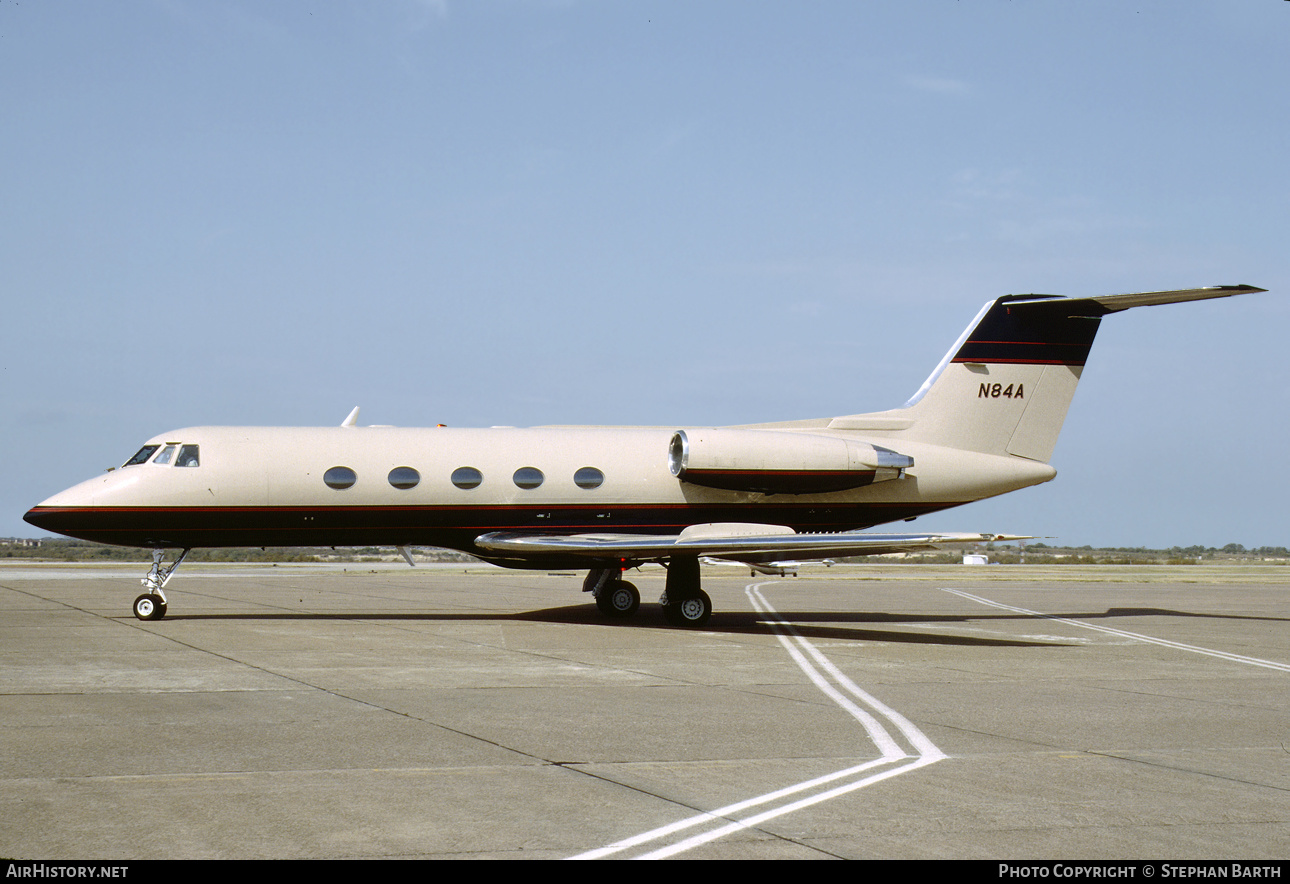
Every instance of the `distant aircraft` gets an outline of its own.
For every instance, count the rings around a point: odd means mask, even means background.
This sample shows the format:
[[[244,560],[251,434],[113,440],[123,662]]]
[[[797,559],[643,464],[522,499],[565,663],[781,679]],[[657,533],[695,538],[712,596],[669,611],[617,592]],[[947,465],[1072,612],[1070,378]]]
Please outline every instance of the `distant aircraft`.
[[[795,560],[781,560],[761,562],[743,562],[733,559],[729,560],[717,557],[701,556],[700,561],[704,564],[718,566],[748,567],[751,577],[760,574],[770,576],[798,576],[799,570],[806,562]],[[836,563],[830,559],[817,559],[811,561],[829,567]]]
[[[919,516],[1051,480],[1057,473],[1048,463],[1102,316],[1127,309],[1265,291],[1241,285],[1087,298],[1008,295],[986,304],[912,398],[901,408],[877,413],[731,427],[554,427],[481,429],[357,427],[357,407],[339,428],[194,427],[153,436],[125,465],[53,496],[26,513],[26,521],[43,529],[92,541],[153,549],[153,562],[133,611],[141,619],[160,619],[168,610],[164,587],[192,547],[397,545],[430,546],[460,550],[504,567],[589,570],[583,586],[607,617],[630,617],[640,605],[639,591],[622,577],[624,570],[652,561],[667,564],[663,612],[675,626],[701,626],[713,608],[700,583],[700,556],[749,564],[896,552],[1011,538],[992,534],[862,534],[858,529]],[[165,549],[183,550],[172,564],[164,565]]]

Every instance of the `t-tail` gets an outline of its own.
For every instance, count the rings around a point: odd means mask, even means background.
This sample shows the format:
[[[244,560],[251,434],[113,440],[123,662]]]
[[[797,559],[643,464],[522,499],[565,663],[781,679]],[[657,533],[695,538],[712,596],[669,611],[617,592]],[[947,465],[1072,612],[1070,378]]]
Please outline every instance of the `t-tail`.
[[[837,418],[830,425],[838,428],[901,427],[900,438],[995,455],[1011,455],[1047,463],[1050,459],[1102,317],[1129,308],[1233,296],[1266,290],[1246,284],[1171,291],[1075,298],[1031,294],[1004,296],[986,305],[911,400],[903,408],[877,414]]]

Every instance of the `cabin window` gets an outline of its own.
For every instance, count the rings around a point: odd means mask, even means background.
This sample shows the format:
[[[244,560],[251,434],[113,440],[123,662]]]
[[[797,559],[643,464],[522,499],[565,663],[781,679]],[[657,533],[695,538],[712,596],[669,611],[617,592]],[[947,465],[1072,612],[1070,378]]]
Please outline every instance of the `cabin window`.
[[[144,446],[122,466],[128,466],[141,464],[147,461],[157,450],[161,446],[153,444]]]
[[[177,467],[195,467],[199,466],[199,445],[191,444],[193,445],[181,445],[176,464]]]
[[[394,468],[388,475],[388,481],[394,487],[401,490],[406,490],[414,487],[420,482],[420,477],[419,473],[416,469],[404,466]]]
[[[481,473],[478,469],[471,467],[461,467],[453,471],[451,477],[451,481],[456,487],[466,490],[472,489],[478,487],[482,482],[483,477]]]
[[[156,465],[168,465],[172,458],[176,445],[170,444],[165,446],[152,462]]]
[[[589,490],[597,488],[604,482],[604,475],[602,471],[594,467],[584,467],[577,470],[574,476],[574,482],[580,488]]]
[[[513,478],[515,484],[522,489],[533,489],[538,487],[544,482],[544,474],[538,469],[534,467],[522,467],[515,471]]]
[[[334,489],[339,490],[347,489],[355,484],[357,478],[355,471],[350,468],[342,466],[339,466],[328,469],[324,475],[324,480],[325,484]]]

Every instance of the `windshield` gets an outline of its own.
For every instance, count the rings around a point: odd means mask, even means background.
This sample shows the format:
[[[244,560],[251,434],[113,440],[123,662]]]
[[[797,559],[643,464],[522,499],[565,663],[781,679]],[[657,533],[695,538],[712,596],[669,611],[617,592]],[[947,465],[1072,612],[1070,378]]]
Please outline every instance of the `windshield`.
[[[149,444],[144,446],[122,466],[131,466],[145,463],[150,461],[154,465],[164,466],[195,467],[200,466],[199,446],[195,444],[165,443],[167,444]]]
[[[146,462],[160,446],[153,443],[153,445],[146,445],[139,450],[135,455],[126,462],[123,466],[128,466],[140,464]]]

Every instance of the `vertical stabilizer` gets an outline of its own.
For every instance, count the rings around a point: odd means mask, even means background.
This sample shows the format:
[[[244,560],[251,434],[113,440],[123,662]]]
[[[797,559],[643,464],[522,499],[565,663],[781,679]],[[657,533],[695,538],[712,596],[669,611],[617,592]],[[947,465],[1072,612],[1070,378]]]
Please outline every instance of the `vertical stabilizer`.
[[[1051,298],[1042,296],[1005,296],[991,304],[923,392],[909,407],[909,415],[915,422],[909,435],[951,447],[993,454],[1011,454],[1045,462],[1049,460],[1100,322],[1107,310],[1091,300]]]

